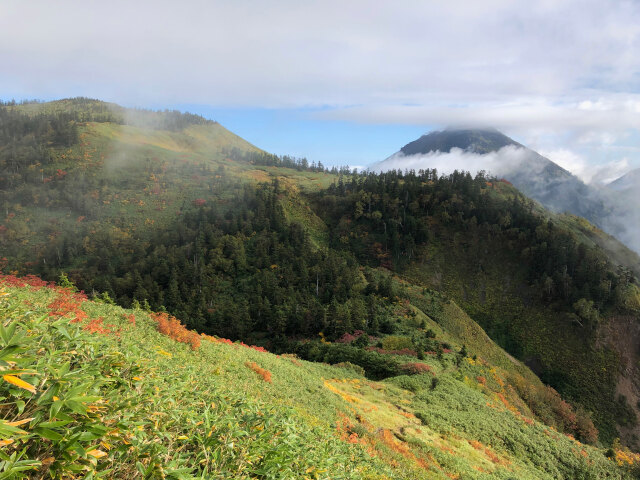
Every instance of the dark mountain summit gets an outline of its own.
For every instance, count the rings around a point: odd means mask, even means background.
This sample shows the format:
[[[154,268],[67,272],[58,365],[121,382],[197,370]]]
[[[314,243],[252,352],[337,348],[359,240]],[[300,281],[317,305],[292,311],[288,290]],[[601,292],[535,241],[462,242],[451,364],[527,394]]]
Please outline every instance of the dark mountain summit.
[[[436,151],[445,152],[450,152],[452,148],[458,148],[472,153],[485,154],[493,151],[497,151],[506,146],[511,145],[518,147],[523,146],[495,129],[447,129],[442,131],[437,131],[424,135],[418,139],[402,147],[401,152],[406,155],[423,154]]]

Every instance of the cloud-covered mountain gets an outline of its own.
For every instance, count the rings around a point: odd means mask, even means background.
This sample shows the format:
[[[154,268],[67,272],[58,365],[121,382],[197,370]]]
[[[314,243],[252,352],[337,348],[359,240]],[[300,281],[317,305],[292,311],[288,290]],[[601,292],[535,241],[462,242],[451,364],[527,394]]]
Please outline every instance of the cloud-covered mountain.
[[[442,131],[435,131],[425,135],[401,148],[400,152],[406,156],[434,152],[450,153],[453,148],[457,148],[471,153],[482,154],[497,151],[504,147],[509,146],[523,147],[522,145],[496,130],[490,129],[483,130],[475,129],[468,129],[458,130],[450,129]]]
[[[449,173],[456,169],[470,171],[473,175],[482,169],[493,175],[507,179],[525,194],[537,200],[546,207],[556,212],[569,212],[586,218],[615,235],[618,229],[608,216],[610,209],[604,195],[599,190],[584,183],[579,178],[550,160],[494,129],[448,129],[429,133],[406,145],[398,152],[383,161],[373,165],[371,170],[382,171],[392,169],[405,169],[436,168],[442,173]]]

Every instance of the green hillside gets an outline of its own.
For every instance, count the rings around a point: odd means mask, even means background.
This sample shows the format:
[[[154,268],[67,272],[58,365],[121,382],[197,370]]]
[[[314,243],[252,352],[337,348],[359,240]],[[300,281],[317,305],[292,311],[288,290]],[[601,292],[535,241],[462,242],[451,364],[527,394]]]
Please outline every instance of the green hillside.
[[[0,363],[3,373],[0,389],[2,399],[0,469],[2,478],[80,478],[408,478],[532,478],[633,478],[637,457],[622,449],[606,451],[582,444],[533,419],[526,406],[506,383],[504,370],[488,365],[484,360],[451,353],[423,360],[407,374],[382,382],[369,381],[352,366],[305,362],[290,355],[278,356],[253,347],[187,331],[172,317],[92,302],[68,289],[48,286],[35,278],[2,277],[0,284],[1,346]]]
[[[435,170],[360,174],[261,151],[217,124],[196,115],[126,109],[90,99],[0,106],[0,270],[13,275],[35,274],[50,282],[67,277],[97,303],[83,302],[101,320],[88,329],[107,334],[81,338],[89,347],[99,338],[142,366],[141,358],[156,357],[168,374],[157,397],[200,403],[200,392],[229,391],[228,416],[272,406],[274,433],[291,424],[292,459],[314,438],[330,438],[327,451],[310,460],[330,472],[316,478],[337,478],[350,457],[353,478],[415,478],[418,474],[486,478],[604,478],[618,464],[584,443],[619,450],[619,463],[636,464],[619,443],[638,450],[639,359],[637,321],[640,311],[640,293],[635,280],[639,257],[580,218],[551,214],[504,181],[457,172],[442,177]],[[286,478],[283,465],[312,468],[301,460],[281,460],[287,450],[242,427],[230,443],[258,451],[251,466],[219,446],[215,458],[205,447],[195,464],[209,465],[206,474],[232,477]],[[195,469],[191,444],[172,446],[133,460],[125,447],[107,468],[152,468],[155,463]],[[184,340],[201,344],[194,352],[177,353],[153,330],[173,315],[205,337],[184,333]],[[26,298],[55,294],[46,289],[9,291],[9,298],[51,309],[51,301]],[[212,371],[192,378],[202,386],[172,395],[171,387],[189,380],[180,367]],[[215,336],[260,346],[272,353],[232,347],[208,338]],[[270,371],[272,380],[254,383],[246,399],[234,379],[267,378]],[[93,390],[126,398],[125,385],[92,385]],[[137,419],[151,414],[143,406],[119,405]],[[136,326],[129,325],[116,305],[135,309]],[[32,326],[44,335],[58,335],[47,320]],[[51,351],[52,362],[75,348],[59,347]],[[120,336],[108,334],[104,321],[123,329]],[[190,436],[187,431],[169,430],[167,435]],[[245,362],[257,362],[253,373]]]

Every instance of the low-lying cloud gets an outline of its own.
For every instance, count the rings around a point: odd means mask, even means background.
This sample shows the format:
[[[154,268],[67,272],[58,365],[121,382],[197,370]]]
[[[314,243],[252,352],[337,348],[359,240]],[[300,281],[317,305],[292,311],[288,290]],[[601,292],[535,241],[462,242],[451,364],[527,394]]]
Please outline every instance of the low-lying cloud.
[[[508,177],[512,173],[520,171],[525,164],[532,165],[530,161],[536,153],[527,149],[511,145],[504,147],[497,151],[484,154],[479,154],[466,151],[459,148],[452,148],[450,152],[442,152],[438,151],[425,154],[406,155],[402,152],[398,152],[382,162],[373,165],[369,168],[374,171],[403,170],[437,169],[442,174],[452,173],[454,170],[467,171],[474,175],[481,171],[497,177]]]
[[[582,156],[568,149],[557,149],[548,151],[542,150],[541,154],[575,175],[585,183],[598,186],[603,186],[621,177],[632,169],[628,158],[624,157],[620,159],[596,164],[591,164]]]

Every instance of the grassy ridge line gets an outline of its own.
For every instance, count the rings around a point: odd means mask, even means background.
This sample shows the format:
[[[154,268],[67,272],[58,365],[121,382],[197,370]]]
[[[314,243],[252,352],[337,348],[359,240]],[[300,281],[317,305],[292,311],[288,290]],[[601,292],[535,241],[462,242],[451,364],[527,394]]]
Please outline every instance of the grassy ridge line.
[[[518,415],[488,397],[473,375],[488,371],[488,367],[468,362],[458,371],[446,363],[437,370],[441,385],[433,391],[422,384],[431,383],[431,374],[397,377],[387,382],[371,382],[343,369],[281,357],[226,342],[202,339],[197,351],[158,332],[157,322],[144,312],[85,301],[66,290],[4,286],[0,304],[2,323],[2,368],[33,386],[31,391],[6,381],[1,382],[3,449],[0,467],[2,478],[21,478],[47,472],[56,479],[65,473],[93,478],[515,478],[578,478],[567,473],[594,471],[591,478],[604,478],[606,473],[627,479],[627,473],[595,448],[584,446],[534,421],[529,425]],[[519,455],[495,440],[513,436]],[[26,420],[12,432],[9,424]],[[73,324],[82,311],[88,318]],[[55,319],[66,310],[69,317]],[[269,380],[258,369],[271,373]]]

